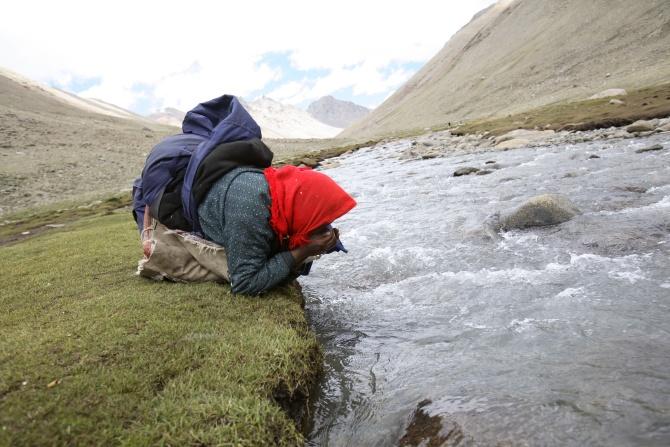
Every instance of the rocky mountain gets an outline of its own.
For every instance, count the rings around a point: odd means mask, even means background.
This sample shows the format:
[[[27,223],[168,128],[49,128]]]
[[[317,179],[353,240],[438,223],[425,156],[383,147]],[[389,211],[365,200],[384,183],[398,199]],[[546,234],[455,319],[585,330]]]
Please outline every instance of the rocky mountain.
[[[296,107],[284,104],[267,97],[261,97],[251,102],[242,101],[244,106],[261,127],[264,138],[285,139],[330,138],[341,132],[341,128],[330,126],[319,121],[306,112]]]
[[[185,112],[171,107],[166,107],[161,111],[148,115],[148,118],[156,122],[167,125],[175,126],[181,128],[183,120],[185,116]]]
[[[161,138],[174,132],[174,128],[160,125],[120,108],[101,101],[85,99],[38,83],[4,69],[0,69],[0,214],[33,206],[89,196],[93,198],[99,195],[130,189],[132,181],[141,171],[146,155]]]
[[[670,3],[666,0],[594,0],[586,2],[579,0],[500,0],[495,4],[482,11],[450,39],[439,53],[377,109],[342,133],[342,137],[362,137],[377,136],[479,117],[503,116],[558,101],[584,99],[606,89],[619,88],[633,89],[658,84],[670,79]]]
[[[345,128],[367,115],[371,110],[367,108],[348,101],[339,100],[329,95],[323,97],[312,103],[308,106],[307,111],[311,116],[320,121],[331,126]]]

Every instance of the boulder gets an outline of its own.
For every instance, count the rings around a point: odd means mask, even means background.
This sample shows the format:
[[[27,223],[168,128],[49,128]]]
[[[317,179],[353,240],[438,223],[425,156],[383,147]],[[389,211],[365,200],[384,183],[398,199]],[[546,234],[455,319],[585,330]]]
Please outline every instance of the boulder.
[[[503,230],[528,228],[533,227],[555,225],[565,222],[580,214],[580,210],[565,196],[557,194],[545,194],[533,197],[515,209],[500,214],[498,227]]]
[[[625,103],[624,101],[617,99],[611,99],[609,102],[609,104],[614,105],[624,105]]]
[[[593,95],[588,98],[589,100],[606,98],[609,97],[619,96],[623,96],[627,95],[627,91],[624,89],[612,88],[614,89],[608,89],[600,92]]]
[[[642,132],[649,132],[655,130],[655,123],[652,121],[638,120],[626,128],[627,132],[631,133]]]
[[[301,164],[307,167],[314,168],[318,166],[319,165],[319,161],[313,158],[305,157],[307,158],[302,158],[300,161]]]
[[[494,143],[497,147],[501,143],[512,140],[518,139],[522,139],[530,141],[539,141],[547,139],[555,134],[555,130],[546,130],[542,131],[538,130],[521,129],[517,129],[509,132],[505,134],[499,136],[495,138]]]
[[[453,174],[454,177],[456,177],[468,175],[479,172],[480,170],[479,168],[473,167],[464,167],[456,170]]]
[[[496,149],[501,149],[506,150],[511,149],[515,149],[527,146],[531,143],[529,140],[521,138],[518,138],[505,141],[495,145]]]

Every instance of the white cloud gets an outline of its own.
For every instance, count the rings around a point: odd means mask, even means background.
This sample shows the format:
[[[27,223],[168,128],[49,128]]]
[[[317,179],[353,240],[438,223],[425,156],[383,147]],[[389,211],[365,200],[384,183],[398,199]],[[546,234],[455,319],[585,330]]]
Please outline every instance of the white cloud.
[[[328,2],[297,0],[289,2],[257,1],[238,2],[202,1],[195,2],[120,0],[114,2],[23,0],[3,5],[3,22],[0,28],[0,65],[45,82],[56,82],[67,85],[72,79],[100,78],[102,82],[85,92],[125,107],[134,107],[141,94],[136,85],[149,86],[157,104],[185,108],[223,93],[246,95],[263,90],[274,81],[283,80],[285,84],[273,90],[288,98],[306,97],[331,93],[342,86],[351,86],[355,94],[377,93],[396,88],[411,74],[400,68],[388,74],[389,67],[427,60],[441,48],[449,37],[475,13],[494,0],[416,0],[412,2],[366,2],[347,0]],[[267,52],[289,52],[293,66],[299,70],[324,69],[329,73],[318,79],[290,79],[277,67],[257,63]]]
[[[370,96],[395,90],[414,73],[403,68],[398,68],[386,74],[372,64],[364,63],[353,67],[332,69],[328,75],[315,79],[304,79],[300,81],[290,81],[271,91],[267,95],[281,102],[292,104],[297,104],[313,100],[340,90],[351,88],[354,96]]]

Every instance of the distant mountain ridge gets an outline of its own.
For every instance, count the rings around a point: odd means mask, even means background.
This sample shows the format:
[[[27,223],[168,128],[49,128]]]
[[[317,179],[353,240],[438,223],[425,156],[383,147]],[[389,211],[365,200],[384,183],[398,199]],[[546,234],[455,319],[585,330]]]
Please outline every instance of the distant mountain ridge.
[[[316,119],[306,112],[296,107],[284,104],[267,97],[261,97],[253,101],[249,102],[239,97],[242,104],[261,128],[263,137],[275,139],[296,139],[331,138],[341,132],[342,128],[330,126]],[[168,107],[159,112],[151,114],[148,118],[159,123],[180,127],[185,116],[185,112],[177,109]]]
[[[338,136],[358,138],[381,136],[464,120],[513,114],[558,101],[585,99],[603,90],[614,88],[639,88],[660,84],[670,79],[670,2],[666,0],[642,0],[635,2],[621,0],[594,0],[586,2],[579,0],[500,0],[495,4],[476,14],[468,24],[455,34],[437,54],[387,100],[367,116],[344,131]]]
[[[329,95],[321,98],[313,102],[308,106],[307,111],[311,116],[320,121],[331,126],[345,128],[364,117],[370,113],[370,109],[349,101],[339,100]]]
[[[261,127],[264,138],[291,139],[332,138],[343,130],[337,127],[330,126],[319,121],[306,112],[294,106],[283,104],[268,97],[261,97],[251,102],[242,101],[244,106]]]

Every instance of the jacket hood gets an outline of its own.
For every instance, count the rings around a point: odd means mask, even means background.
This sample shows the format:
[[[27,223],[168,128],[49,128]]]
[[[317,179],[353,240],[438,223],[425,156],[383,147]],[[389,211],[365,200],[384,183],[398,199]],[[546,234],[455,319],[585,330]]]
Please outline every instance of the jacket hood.
[[[136,180],[133,186],[133,210],[139,229],[142,230],[144,209],[145,205],[158,206],[165,188],[174,180],[177,172],[185,171],[181,193],[185,219],[193,223],[197,231],[199,225],[197,219],[197,204],[192,198],[192,192],[195,175],[200,164],[215,147],[222,143],[244,140],[261,139],[261,129],[234,95],[224,95],[200,104],[187,113],[182,124],[183,133],[165,138],[153,148],[146,161],[141,177]]]
[[[196,134],[206,139],[199,144],[190,159],[186,169],[181,193],[184,217],[192,226],[196,233],[200,233],[200,227],[197,215],[197,204],[193,195],[193,187],[197,170],[202,162],[216,146],[223,143],[262,138],[261,129],[235,96],[225,95],[200,104],[186,114],[182,127],[183,134]]]

